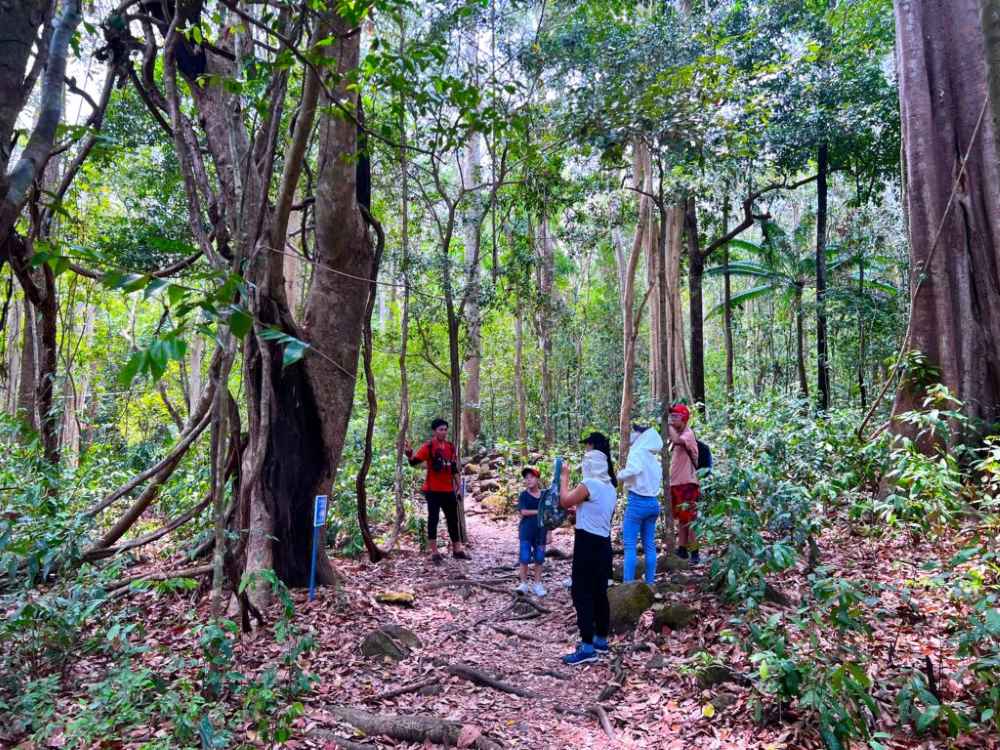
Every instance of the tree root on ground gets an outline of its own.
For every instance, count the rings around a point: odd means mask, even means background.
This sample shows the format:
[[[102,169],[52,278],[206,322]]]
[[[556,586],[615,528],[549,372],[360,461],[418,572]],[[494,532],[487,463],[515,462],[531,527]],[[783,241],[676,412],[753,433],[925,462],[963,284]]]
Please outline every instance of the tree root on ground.
[[[568,681],[573,679],[573,675],[553,669],[546,669],[542,670],[537,670],[534,674],[542,676],[549,676],[562,681]]]
[[[579,709],[556,705],[555,710],[560,713],[589,718],[596,718],[606,734],[612,742],[617,742],[617,737],[606,710],[598,704],[593,704],[583,709]]]
[[[547,697],[538,693],[510,684],[486,674],[466,664],[460,663],[443,663],[442,665],[449,673],[479,685],[527,698],[538,699],[544,699]],[[574,708],[555,704],[554,709],[558,712],[584,717],[592,717],[596,718],[607,735],[613,742],[618,740],[606,710],[600,705],[596,703],[588,706],[584,709]]]
[[[526,633],[518,631],[512,628],[497,624],[489,626],[496,631],[503,634],[531,641],[540,642],[545,642],[545,639],[541,638],[530,633]]]
[[[602,690],[598,697],[598,702],[603,702],[609,700],[623,688],[626,676],[626,670],[620,657],[616,657],[611,661],[610,666],[612,673],[612,678]]]
[[[463,734],[463,727],[473,725],[464,725],[460,722],[424,716],[411,716],[387,714],[376,714],[361,710],[347,707],[334,707],[329,710],[333,715],[369,735],[384,735],[400,741],[418,743],[428,742],[449,746],[457,746]],[[501,750],[502,745],[480,734],[467,746],[481,750]]]
[[[489,687],[504,692],[527,698],[537,698],[541,697],[538,693],[502,681],[484,673],[467,664],[461,663],[447,663],[442,665],[449,673],[471,682],[477,685]]]

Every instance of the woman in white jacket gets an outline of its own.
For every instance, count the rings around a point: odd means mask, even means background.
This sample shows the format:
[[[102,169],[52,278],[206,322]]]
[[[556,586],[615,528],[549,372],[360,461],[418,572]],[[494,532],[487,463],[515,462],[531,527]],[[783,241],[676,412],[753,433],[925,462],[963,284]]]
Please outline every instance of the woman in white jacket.
[[[660,510],[659,497],[662,488],[662,468],[659,454],[663,446],[663,441],[655,429],[633,425],[628,456],[626,465],[617,476],[628,489],[626,506],[623,521],[624,566],[622,579],[626,582],[635,580],[637,557],[637,541],[641,533],[645,565],[645,583],[654,583],[656,568],[655,529]]]

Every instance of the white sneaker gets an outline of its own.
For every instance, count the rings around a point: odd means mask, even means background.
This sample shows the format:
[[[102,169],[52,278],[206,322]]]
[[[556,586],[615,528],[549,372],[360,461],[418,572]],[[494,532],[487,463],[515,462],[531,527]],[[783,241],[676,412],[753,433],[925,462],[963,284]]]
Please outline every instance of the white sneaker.
[[[572,578],[570,577],[571,578],[567,578],[562,582],[562,586],[565,588],[570,589],[572,588]]]
[[[543,584],[537,581],[532,588],[534,594],[539,597],[544,597],[547,593],[547,591]]]
[[[518,593],[528,594],[531,589],[527,582],[522,582],[516,587],[515,591]]]

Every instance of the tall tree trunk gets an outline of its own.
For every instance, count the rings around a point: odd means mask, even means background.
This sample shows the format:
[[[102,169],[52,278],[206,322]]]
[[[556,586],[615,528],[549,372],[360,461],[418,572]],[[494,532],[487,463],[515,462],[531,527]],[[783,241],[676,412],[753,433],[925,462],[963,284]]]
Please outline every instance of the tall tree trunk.
[[[865,370],[866,345],[865,340],[864,315],[861,306],[864,296],[864,256],[862,251],[859,261],[859,303],[858,326],[859,345],[858,366],[857,374],[859,387],[860,405],[863,410],[867,407],[867,393],[864,374]]]
[[[981,8],[981,23],[983,32],[987,74],[991,109],[991,116],[996,154],[996,158],[1000,161],[1000,3],[996,0],[980,0]]]
[[[514,373],[518,420],[518,433],[522,460],[527,457],[527,410],[523,371],[523,317],[522,306],[517,304],[515,314],[515,354]]]
[[[637,221],[632,246],[627,255],[622,247],[616,247],[616,259],[618,266],[622,328],[623,365],[622,390],[619,412],[619,464],[624,465],[628,452],[628,438],[635,396],[636,347],[641,310],[637,316],[635,297],[636,273],[639,259],[648,243],[647,239],[652,229],[652,175],[651,156],[647,145],[637,138],[633,147],[633,177],[635,185],[639,192]],[[654,291],[650,287],[646,297]]]
[[[401,195],[400,199],[401,243],[400,274],[403,283],[400,329],[400,352],[398,361],[400,378],[399,411],[397,425],[395,473],[394,479],[395,513],[393,534],[387,546],[390,552],[395,548],[405,520],[403,455],[409,427],[410,410],[407,360],[410,310],[409,305],[410,296],[409,285],[409,210],[410,206],[406,115],[407,109],[404,93],[400,93],[400,147],[399,151]],[[399,55],[404,56],[406,49],[406,37],[405,14],[398,15],[400,37],[399,44]]]
[[[667,258],[669,242],[676,241],[682,219],[682,212],[676,207],[666,210],[661,209],[661,231],[658,240],[658,253],[659,257],[657,286],[659,299],[658,314],[660,330],[665,332],[669,330],[668,320],[671,308],[669,279]],[[670,464],[672,452],[664,447],[660,454],[662,473],[663,512],[664,520],[661,531],[662,538],[668,554],[673,554],[676,546],[675,526],[670,496]],[[662,397],[660,403],[660,435],[668,436],[670,406],[670,397],[673,390],[671,367],[672,348],[670,339],[662,340],[658,353],[659,357],[658,368],[661,374]]]
[[[661,351],[664,341],[662,322],[665,318],[661,313],[662,296],[661,289],[661,272],[664,258],[660,240],[662,229],[662,221],[655,236],[648,231],[644,237],[645,255],[647,271],[647,285],[650,291],[649,298],[649,380],[653,401],[660,404],[664,398],[666,373],[662,367]]]
[[[22,341],[20,351],[20,368],[17,394],[16,411],[33,429],[37,429],[36,408],[36,377],[37,367],[36,346],[37,330],[33,306],[26,298],[23,302],[23,312]]]
[[[1000,212],[1000,177],[993,122],[986,112],[988,90],[979,4],[974,0],[931,1],[895,0],[899,84],[905,156],[912,280],[912,295],[909,349],[923,352],[940,373],[940,381],[962,402],[967,416],[993,423],[1000,415]],[[894,414],[919,407],[925,395],[925,384],[904,380],[895,398]],[[956,181],[966,152],[969,156],[963,176]],[[894,421],[893,430],[910,431],[910,427]]]
[[[246,566],[250,572],[271,566],[286,585],[301,586],[308,584],[313,533],[312,510],[314,496],[329,493],[335,481],[353,404],[360,344],[374,251],[358,204],[355,157],[358,149],[356,124],[339,113],[333,100],[355,102],[358,94],[348,86],[359,59],[360,37],[335,10],[322,16],[333,42],[319,49],[336,75],[337,87],[320,92],[315,216],[316,228],[315,266],[301,328],[296,325],[285,298],[282,255],[260,252],[266,261],[257,285],[259,323],[293,333],[311,345],[301,361],[283,365],[279,350],[256,334],[248,342],[245,365],[252,451],[248,450],[246,481],[250,495],[249,520],[251,527]],[[316,576],[320,585],[335,583],[336,576],[324,549],[319,550]],[[284,247],[284,232],[273,226],[261,239]]]
[[[481,326],[479,301],[481,220],[478,209],[474,206],[468,206],[464,212],[463,223],[467,277],[471,286],[467,298],[466,315],[468,338],[468,349],[464,366],[465,376],[464,402],[462,412],[461,446],[464,455],[471,452],[471,447],[479,437],[481,430],[480,394],[481,344],[480,330]],[[481,168],[481,135],[472,132],[467,143],[462,164],[464,185],[468,188],[479,183]],[[475,64],[474,52],[471,63]],[[468,45],[474,51],[475,45]]]
[[[705,259],[700,246],[696,205],[694,197],[688,197],[685,208],[685,229],[687,240],[689,273],[688,282],[690,313],[690,337],[691,385],[692,397],[702,413],[705,413],[704,331],[704,324],[702,292]]]
[[[374,433],[378,404],[374,372],[372,364],[373,354],[373,342],[372,319],[378,294],[377,279],[384,247],[384,237],[382,227],[376,223],[378,239],[376,252],[369,273],[370,282],[362,333],[363,359],[366,389],[367,415],[363,458],[356,477],[357,513],[359,525],[363,541],[371,562],[377,563],[385,556],[375,543],[371,530],[368,514],[368,498],[366,482],[372,459]]]
[[[539,235],[537,241],[537,252],[540,258],[539,271],[539,289],[541,300],[539,323],[542,355],[541,368],[541,392],[543,424],[543,444],[547,449],[555,443],[555,427],[551,415],[553,407],[554,391],[551,371],[553,347],[552,334],[554,312],[552,299],[554,282],[554,244],[550,235],[549,220],[547,214],[542,216],[539,227]]]
[[[732,319],[731,288],[731,275],[729,271],[730,253],[729,243],[725,243],[722,248],[723,256],[723,313],[726,366],[726,390],[728,401],[732,401],[734,394],[734,353]],[[728,233],[728,211],[729,205],[727,200],[724,210],[723,227],[723,234]]]
[[[683,237],[685,205],[681,203],[665,209],[668,219],[662,240],[665,258],[667,312],[665,342],[669,364],[669,387],[666,400],[677,399],[690,399],[692,394],[687,364],[688,360],[685,349],[684,320],[680,294],[681,274],[681,258],[684,252]]]
[[[816,252],[817,354],[817,387],[819,399],[819,409],[824,412],[830,408],[829,358],[828,353],[826,303],[827,269],[826,259],[828,204],[828,146],[824,142],[818,149]]]
[[[805,359],[804,320],[802,293],[801,285],[796,293],[794,300],[796,335],[797,368],[799,380],[799,386],[800,392],[803,398],[808,398],[809,394],[808,382]],[[773,358],[773,344],[772,346],[772,360]]]

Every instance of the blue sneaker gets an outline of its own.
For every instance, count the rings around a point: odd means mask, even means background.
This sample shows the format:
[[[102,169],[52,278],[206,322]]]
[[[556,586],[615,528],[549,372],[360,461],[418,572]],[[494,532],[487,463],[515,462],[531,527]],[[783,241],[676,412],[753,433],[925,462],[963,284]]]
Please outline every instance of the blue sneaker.
[[[608,653],[609,649],[609,645],[607,639],[595,636],[593,640],[593,647],[594,651],[600,654],[604,653]]]
[[[593,646],[588,644],[580,643],[573,653],[563,656],[561,661],[565,664],[573,666],[596,661],[598,660],[598,656]]]

